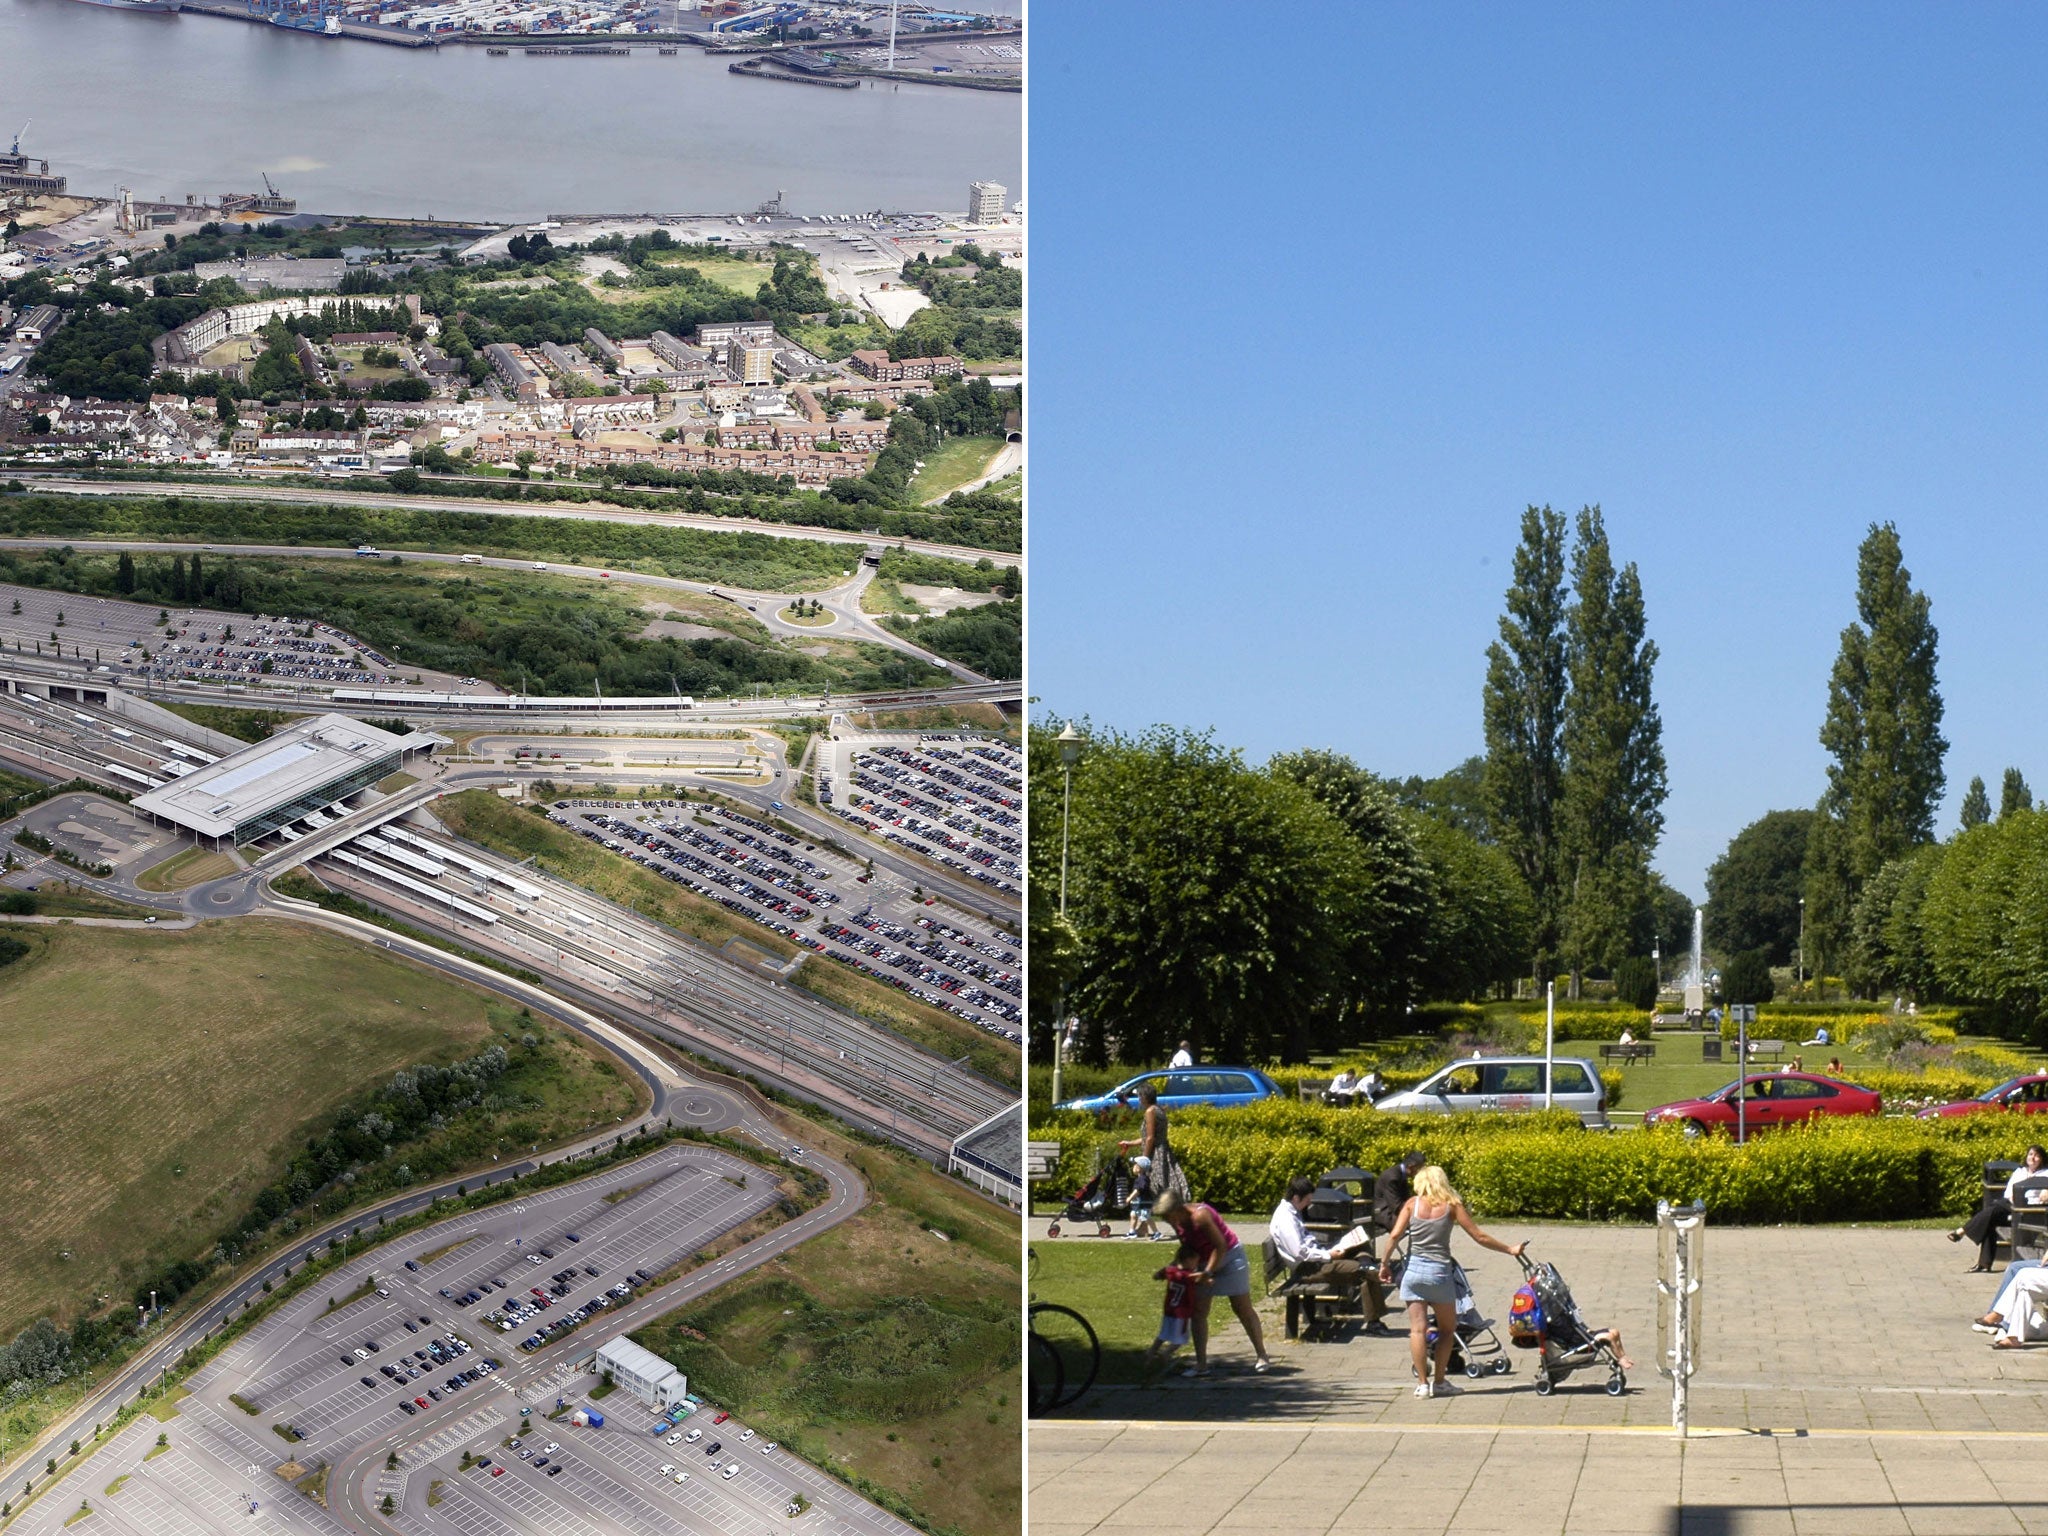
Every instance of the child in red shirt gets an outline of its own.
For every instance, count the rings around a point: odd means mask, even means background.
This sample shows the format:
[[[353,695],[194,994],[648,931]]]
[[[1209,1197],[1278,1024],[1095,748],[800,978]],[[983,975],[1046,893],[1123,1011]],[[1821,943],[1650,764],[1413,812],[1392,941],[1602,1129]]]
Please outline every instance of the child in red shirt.
[[[1190,1342],[1195,1303],[1194,1279],[1198,1271],[1184,1266],[1192,1256],[1184,1246],[1176,1254],[1174,1261],[1154,1272],[1153,1279],[1166,1281],[1162,1319],[1159,1330],[1147,1354],[1146,1365],[1148,1375],[1154,1378],[1161,1374],[1177,1350]]]

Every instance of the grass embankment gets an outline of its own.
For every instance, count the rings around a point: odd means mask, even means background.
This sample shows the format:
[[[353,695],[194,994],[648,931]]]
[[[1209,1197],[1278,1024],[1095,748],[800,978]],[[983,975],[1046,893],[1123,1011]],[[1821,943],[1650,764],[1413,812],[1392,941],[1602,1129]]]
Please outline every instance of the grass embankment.
[[[245,742],[255,743],[267,740],[277,729],[306,716],[279,710],[242,708],[185,702],[167,699],[161,701],[161,706],[198,725]]]
[[[468,791],[435,802],[435,813],[452,832],[516,859],[535,857],[539,867],[709,943],[721,945],[736,938],[785,959],[798,953],[797,947],[781,935],[746,920],[526,810],[485,791]],[[1021,1081],[1021,1053],[974,1026],[871,979],[814,957],[808,958],[792,978],[795,984],[950,1058],[966,1053],[976,1069],[1011,1085]]]
[[[254,920],[188,930],[17,929],[37,951],[0,974],[0,1041],[8,1066],[0,1076],[0,1164],[11,1171],[0,1205],[0,1338],[42,1314],[65,1321],[95,1294],[124,1298],[145,1270],[206,1250],[281,1170],[312,1124],[350,1097],[406,1065],[461,1059],[501,1032],[542,1034],[543,1027],[471,990],[346,939],[293,924]],[[572,1035],[560,1039],[550,1080],[529,1086],[499,1119],[508,1152],[627,1112],[638,1090]]]
[[[861,1213],[705,1300],[638,1332],[637,1339],[678,1363],[699,1391],[804,1458],[846,1477],[868,1494],[932,1529],[987,1536],[1016,1531],[1021,1518],[1019,1337],[1016,1301],[1018,1255],[1016,1219],[901,1153],[855,1143],[807,1122],[804,1138],[859,1167],[875,1198]]]
[[[40,781],[29,779],[5,770],[0,770],[0,803],[42,787]]]
[[[860,713],[851,716],[851,722],[859,729],[877,731],[941,731],[971,729],[997,732],[1015,744],[1020,738],[1018,723],[993,704],[972,703],[963,706],[941,705],[908,710]]]
[[[159,914],[148,908],[111,898],[63,879],[44,879],[37,882],[37,889],[29,895],[33,911],[22,915],[61,917],[105,917],[137,920]]]
[[[191,848],[149,868],[136,877],[135,883],[142,889],[161,892],[182,890],[234,873],[240,866],[233,856],[223,852],[202,848]]]
[[[912,478],[907,495],[920,502],[940,498],[981,476],[1004,446],[1002,437],[950,437],[926,454],[923,468]]]

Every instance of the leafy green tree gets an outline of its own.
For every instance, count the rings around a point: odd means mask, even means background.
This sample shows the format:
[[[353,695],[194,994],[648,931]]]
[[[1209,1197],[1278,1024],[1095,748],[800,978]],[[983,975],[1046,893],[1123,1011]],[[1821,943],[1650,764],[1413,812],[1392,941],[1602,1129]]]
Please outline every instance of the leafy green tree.
[[[1535,925],[1534,904],[1519,871],[1502,849],[1480,841],[1462,828],[1427,817],[1412,817],[1414,839],[1431,877],[1432,899],[1417,995],[1436,999],[1471,1000],[1506,991],[1523,971],[1533,947]]]
[[[1729,959],[1722,971],[1721,992],[1724,1000],[1731,1004],[1758,1004],[1770,1002],[1775,994],[1775,987],[1767,957],[1760,949],[1739,952]]]
[[[129,552],[122,551],[117,561],[116,590],[123,594],[132,594],[136,589],[136,576],[133,558]]]
[[[1985,783],[1981,776],[1973,776],[1966,791],[1960,810],[1960,827],[1965,830],[1982,825],[1991,820],[1991,809]]]
[[[1612,971],[1616,998],[1632,1007],[1647,1011],[1655,1008],[1659,990],[1657,968],[1648,957],[1630,956],[1617,963]]]
[[[2033,796],[2020,770],[2015,767],[2008,767],[2004,772],[2002,783],[1998,819],[2003,822],[2016,812],[2033,809]]]
[[[1498,640],[1489,647],[1483,699],[1486,757],[1484,792],[1487,814],[1497,840],[1521,874],[1535,904],[1537,975],[1547,968],[1544,959],[1556,942],[1558,916],[1556,838],[1564,768],[1563,736],[1568,674],[1565,580],[1565,522],[1561,513],[1531,506],[1524,513]]]
[[[1924,912],[1929,884],[1948,852],[1945,844],[1928,844],[1886,864],[1864,887],[1853,912],[1849,969],[1851,980],[1861,991],[1905,993],[1924,1000],[1938,996],[1941,988],[1931,964],[1925,937]]]
[[[1565,905],[1564,940],[1575,978],[1587,966],[1611,967],[1631,952],[1638,917],[1649,905],[1650,859],[1662,832],[1666,779],[1660,720],[1651,689],[1658,648],[1648,638],[1639,574],[1632,563],[1616,571],[1599,509],[1580,511],[1572,563],[1574,598],[1567,625],[1570,686],[1562,737],[1565,759],[1559,828],[1563,867],[1557,872]]]
[[[187,597],[187,582],[185,560],[182,554],[174,555],[172,564],[170,582],[170,592],[173,602],[183,603]]]
[[[1807,844],[1817,813],[1811,810],[1771,811],[1738,832],[1707,873],[1706,938],[1722,954],[1762,948],[1773,965],[1791,964],[1799,938],[1799,903],[1804,890]]]
[[[1343,979],[1340,967],[1357,946],[1349,914],[1372,901],[1365,858],[1346,828],[1302,786],[1256,770],[1205,735],[1159,727],[1138,738],[1099,733],[1073,774],[1072,855],[1068,887],[1077,974],[1068,1001],[1087,1023],[1081,1049],[1091,1059],[1164,1060],[1178,1039],[1190,1038],[1209,1059],[1262,1059],[1302,1035]],[[1059,756],[1043,728],[1033,731],[1033,801],[1048,808],[1060,805]],[[1058,868],[1058,813],[1033,818],[1034,871]]]
[[[1939,731],[1944,709],[1936,680],[1938,637],[1927,596],[1912,587],[1894,524],[1873,525],[1858,553],[1857,620],[1844,630],[1830,678],[1828,708],[1819,739],[1832,758],[1820,811],[1840,829],[1839,848],[1832,837],[1820,840],[1835,864],[1820,877],[1842,889],[1809,889],[1808,924],[1826,954],[1841,954],[1846,947],[1853,906],[1863,884],[1891,859],[1932,838],[1934,812],[1945,782],[1943,760],[1948,744]]]
[[[1487,814],[1485,788],[1486,758],[1476,755],[1431,780],[1413,775],[1394,786],[1401,803],[1412,811],[1457,829],[1485,844],[1494,840]]]

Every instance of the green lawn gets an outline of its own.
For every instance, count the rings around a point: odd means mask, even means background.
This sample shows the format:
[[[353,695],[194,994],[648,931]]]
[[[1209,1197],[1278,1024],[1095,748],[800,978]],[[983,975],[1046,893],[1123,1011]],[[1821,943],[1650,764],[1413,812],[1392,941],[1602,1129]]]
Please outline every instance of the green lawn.
[[[46,1312],[63,1323],[94,1295],[124,1296],[144,1271],[202,1251],[236,1221],[324,1114],[405,1065],[470,1056],[517,1011],[347,938],[285,922],[238,920],[188,930],[13,927],[35,950],[0,974],[0,1165],[9,1171],[0,1199],[0,1338]],[[502,1118],[521,1145],[557,1138],[630,1109],[635,1091],[611,1064],[565,1037],[556,1072]]]
[[[927,454],[924,467],[912,480],[908,493],[909,498],[921,502],[944,496],[980,476],[1004,445],[1000,437],[952,437]]]
[[[1063,1304],[1080,1313],[1095,1330],[1102,1349],[1101,1383],[1136,1383],[1143,1379],[1143,1356],[1158,1330],[1165,1284],[1152,1278],[1153,1273],[1172,1259],[1176,1247],[1170,1238],[1157,1243],[1124,1241],[1123,1237],[1043,1240],[1045,1220],[1034,1219],[1026,1236],[1031,1255],[1029,1288],[1031,1300]],[[1212,1311],[1212,1328],[1237,1328],[1225,1302]]]

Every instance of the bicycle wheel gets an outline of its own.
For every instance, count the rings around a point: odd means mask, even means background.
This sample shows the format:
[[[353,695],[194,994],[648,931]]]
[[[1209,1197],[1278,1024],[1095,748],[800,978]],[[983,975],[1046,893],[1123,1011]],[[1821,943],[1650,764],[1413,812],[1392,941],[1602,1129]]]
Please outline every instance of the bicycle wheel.
[[[1058,1355],[1062,1373],[1062,1386],[1053,1404],[1054,1409],[1066,1406],[1079,1399],[1092,1385],[1099,1370],[1101,1353],[1098,1339],[1092,1327],[1081,1314],[1065,1306],[1047,1302],[1034,1302],[1029,1311],[1030,1331]]]
[[[1058,1352],[1036,1332],[1032,1331],[1028,1337],[1028,1362],[1029,1412],[1034,1418],[1049,1413],[1058,1405],[1064,1388],[1064,1372]]]

